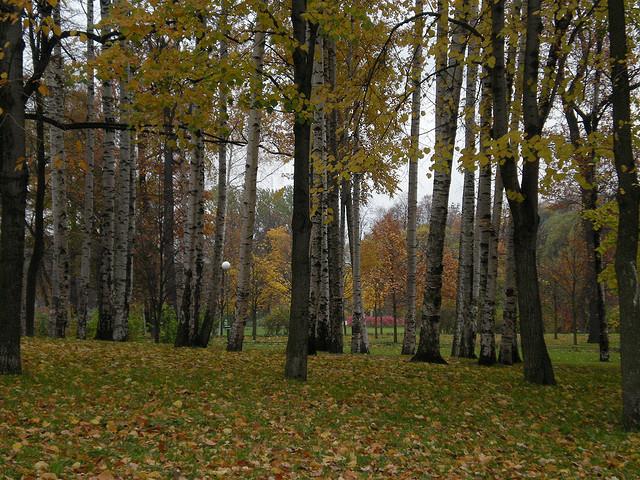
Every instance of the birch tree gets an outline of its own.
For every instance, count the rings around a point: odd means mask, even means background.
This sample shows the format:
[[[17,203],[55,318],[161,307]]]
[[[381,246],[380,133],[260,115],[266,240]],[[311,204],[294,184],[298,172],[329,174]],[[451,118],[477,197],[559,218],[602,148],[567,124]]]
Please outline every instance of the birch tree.
[[[312,129],[311,166],[313,185],[311,196],[312,204],[311,209],[312,213],[311,218],[312,228],[310,254],[310,282],[309,305],[309,354],[315,354],[318,349],[326,351],[326,331],[320,323],[321,308],[326,309],[326,304],[322,306],[323,270],[323,245],[325,227],[324,222],[324,197],[325,155],[324,105],[318,94],[324,83],[324,57],[322,36],[317,36],[312,81],[312,94],[315,100],[315,105]]]
[[[222,81],[218,87],[218,123],[217,127],[220,140],[218,144],[217,198],[215,222],[215,231],[213,251],[211,257],[211,281],[204,318],[197,337],[197,345],[203,347],[208,345],[222,293],[222,271],[221,267],[223,251],[225,240],[225,224],[227,205],[227,163],[228,157],[227,140],[229,136],[228,117],[228,103],[229,87]],[[219,43],[219,60],[224,63],[228,56],[228,49],[227,40],[223,37]],[[227,31],[228,27],[227,19],[226,2],[223,2],[223,9],[221,13],[219,27],[223,31]]]
[[[51,191],[53,226],[52,265],[52,305],[49,321],[49,336],[60,338],[64,338],[68,320],[69,276],[68,241],[66,171],[66,162],[63,130],[52,125],[50,129],[51,170]],[[64,123],[64,95],[62,45],[58,42],[55,46],[50,65],[50,74],[48,78],[50,95],[49,104],[53,119],[59,122]],[[60,25],[61,12],[59,3],[53,10],[53,19],[56,25]]]
[[[247,157],[244,180],[240,251],[239,256],[238,281],[237,287],[235,316],[227,345],[227,351],[242,351],[245,327],[249,316],[250,279],[253,252],[253,244],[256,202],[256,187],[258,167],[259,148],[261,137],[261,116],[262,112],[257,102],[261,94],[262,69],[264,61],[265,39],[264,29],[260,20],[262,12],[258,10],[252,58],[253,67],[255,71],[253,90],[251,94],[251,108],[248,119],[248,132]]]
[[[111,128],[105,128],[102,149],[103,164],[102,177],[102,204],[100,218],[100,256],[98,300],[99,315],[96,339],[107,340],[113,340],[113,317],[114,313],[113,294],[113,272],[115,217],[115,181],[116,169],[115,146],[115,131]],[[113,81],[105,77],[102,81],[102,110],[104,122],[108,124],[115,124]],[[111,4],[111,0],[100,0],[101,16],[103,21],[108,17]],[[104,48],[109,48],[107,43]]]
[[[328,217],[327,221],[329,282],[329,333],[327,345],[328,351],[332,353],[343,353],[343,324],[344,320],[343,303],[343,267],[344,257],[343,253],[344,237],[341,233],[341,222],[343,218],[340,202],[340,181],[335,177],[338,163],[338,112],[335,105],[326,114],[326,130],[328,154],[327,193],[327,201]],[[336,45],[335,40],[325,37],[324,45],[325,51],[325,81],[333,92],[336,88]]]
[[[416,313],[417,283],[416,279],[417,257],[417,201],[418,179],[418,164],[420,156],[419,140],[420,136],[421,101],[421,81],[423,64],[424,60],[422,50],[424,23],[423,16],[415,21],[414,40],[414,51],[412,60],[410,81],[412,90],[410,147],[409,152],[409,182],[408,186],[406,242],[407,254],[407,277],[405,329],[402,350],[402,355],[411,355],[415,354],[416,332]],[[415,14],[420,15],[423,11],[423,5],[422,0],[415,0]]]
[[[353,189],[352,206],[352,227],[353,231],[352,236],[353,245],[352,252],[352,270],[353,292],[352,330],[351,353],[369,353],[369,345],[367,327],[364,317],[362,298],[361,269],[360,228],[361,180],[361,173],[355,173],[352,178]]]
[[[459,258],[456,305],[456,319],[452,349],[452,356],[470,358],[475,358],[475,334],[473,312],[474,248],[475,190],[475,171],[469,164],[468,160],[463,162],[464,173],[462,203],[462,222],[460,235]],[[464,157],[475,157],[476,147],[476,96],[478,69],[476,63],[471,60],[479,56],[480,44],[476,36],[471,36],[468,42],[468,55],[466,80],[465,113],[465,136]],[[475,18],[477,14],[477,3],[470,0],[469,5],[470,18]]]
[[[441,14],[437,23],[436,68],[436,120],[434,158],[434,179],[429,233],[427,243],[427,270],[421,318],[420,342],[416,354],[412,357],[412,361],[424,361],[434,363],[446,363],[440,353],[440,341],[439,337],[443,262],[444,239],[448,212],[448,204],[453,156],[457,126],[457,118],[461,85],[465,45],[465,39],[459,26],[454,28],[450,47],[448,46],[449,26],[448,17],[449,5],[448,0],[438,2],[438,10]],[[456,18],[461,18],[464,3],[456,6]]]
[[[91,284],[91,269],[94,227],[94,156],[95,138],[93,129],[87,129],[85,133],[86,141],[85,156],[86,166],[84,182],[84,196],[82,214],[82,241],[80,275],[77,338],[86,339],[86,329],[89,315],[88,306]],[[95,54],[93,38],[88,37],[86,49],[87,77],[86,96],[87,94],[86,117],[87,122],[94,121],[95,97],[95,73],[92,64]],[[94,33],[94,0],[86,0],[87,33]]]
[[[119,160],[117,186],[115,203],[116,207],[115,227],[114,231],[113,292],[113,341],[126,341],[128,334],[128,315],[127,290],[129,239],[129,223],[134,220],[129,215],[131,191],[130,179],[132,158],[131,135],[129,129],[120,130]],[[128,67],[125,67],[125,78],[120,81],[120,117],[124,124],[129,117],[128,110],[130,101],[127,89],[128,75]]]

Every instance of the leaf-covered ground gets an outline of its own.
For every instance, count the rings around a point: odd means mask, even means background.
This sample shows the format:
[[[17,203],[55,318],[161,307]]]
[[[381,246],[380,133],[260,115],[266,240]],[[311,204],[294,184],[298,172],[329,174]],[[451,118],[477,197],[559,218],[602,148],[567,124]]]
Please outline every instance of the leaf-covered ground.
[[[0,478],[275,478],[382,478],[386,479],[459,478],[640,478],[640,435],[621,432],[618,420],[620,414],[619,363],[599,365],[592,347],[552,346],[559,387],[534,387],[521,381],[521,367],[477,367],[474,362],[453,360],[448,366],[409,363],[406,358],[390,354],[397,349],[388,345],[376,345],[379,354],[364,357],[321,355],[310,360],[310,379],[306,384],[284,381],[282,343],[250,344],[246,353],[224,353],[219,343],[206,350],[175,349],[170,346],[141,343],[120,344],[36,339],[24,341],[24,376],[0,378]]]

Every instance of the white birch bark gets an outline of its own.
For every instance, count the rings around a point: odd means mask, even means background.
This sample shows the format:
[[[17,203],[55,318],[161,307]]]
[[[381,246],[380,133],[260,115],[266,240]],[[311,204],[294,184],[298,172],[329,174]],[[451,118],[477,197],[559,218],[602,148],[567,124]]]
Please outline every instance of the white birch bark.
[[[440,319],[444,242],[448,211],[448,204],[453,156],[457,126],[458,109],[462,80],[463,62],[466,40],[461,28],[455,27],[451,42],[451,46],[447,49],[449,30],[448,14],[449,10],[448,0],[438,1],[438,11],[444,13],[438,18],[437,35],[439,45],[436,52],[436,117],[434,159],[434,178],[430,227],[427,244],[427,269],[421,320],[420,342],[417,351],[412,360],[436,363],[446,363],[440,352]],[[462,2],[461,8],[456,10],[454,16],[461,19],[466,3]]]
[[[310,253],[310,267],[309,318],[309,352],[314,353],[318,348],[317,338],[318,334],[318,321],[321,305],[322,272],[323,218],[323,177],[325,173],[325,153],[324,106],[322,101],[318,101],[314,111],[314,119],[312,128],[311,166],[313,187],[311,196],[312,206],[312,213],[311,217],[312,227]],[[324,75],[323,40],[322,36],[317,36],[312,83],[312,92],[316,97],[324,82]]]
[[[128,314],[127,289],[129,246],[130,210],[131,184],[131,136],[130,131],[125,129],[120,131],[119,135],[120,139],[119,158],[116,198],[115,200],[116,210],[114,234],[113,268],[113,341],[126,341],[128,333]],[[127,90],[128,74],[129,67],[125,67],[125,78],[120,81],[120,116],[122,124],[128,122],[129,95]]]
[[[513,364],[517,359],[517,343],[516,330],[517,308],[517,299],[515,283],[515,265],[513,235],[513,228],[512,223],[509,219],[506,226],[506,240],[505,277],[505,297],[503,309],[503,325],[501,338],[499,359],[502,364],[509,365]]]
[[[211,259],[212,269],[211,282],[204,319],[196,341],[197,345],[203,347],[207,346],[210,338],[212,329],[218,310],[223,293],[222,283],[223,279],[221,266],[223,250],[225,239],[225,224],[227,204],[227,162],[228,156],[226,139],[228,138],[228,115],[227,111],[228,97],[228,90],[226,85],[220,85],[219,94],[218,129],[221,141],[218,145],[218,166],[217,199],[214,245]],[[227,43],[224,38],[220,43],[219,59],[224,62],[228,56],[228,48]],[[219,28],[226,29],[226,11],[222,11]]]
[[[264,60],[265,36],[258,14],[252,57],[253,65],[255,72],[253,90],[251,96],[252,104],[248,120],[248,130],[247,159],[245,169],[243,203],[239,258],[235,316],[227,347],[227,351],[242,351],[245,327],[249,317],[250,278],[252,262],[256,199],[256,188],[261,127],[261,116],[262,112],[257,103],[261,95],[262,69]]]
[[[113,259],[115,224],[115,178],[116,174],[115,143],[115,131],[107,127],[104,132],[102,159],[103,163],[102,178],[102,211],[100,217],[100,265],[98,298],[99,310],[99,318],[96,339],[113,340]],[[102,100],[103,118],[106,123],[114,123],[113,84],[110,79],[102,79]],[[100,0],[101,10],[101,19],[108,18],[111,0]]]
[[[352,252],[352,272],[353,292],[351,353],[369,353],[369,345],[367,327],[364,317],[362,301],[361,273],[360,230],[361,174],[357,173],[352,176],[353,191],[352,200],[352,241],[353,245]]]
[[[480,330],[480,348],[479,363],[486,365],[496,364],[495,331],[496,299],[497,289],[497,278],[499,258],[498,253],[499,236],[501,225],[503,198],[503,185],[500,174],[499,169],[496,168],[494,187],[493,207],[491,215],[491,220],[489,236],[486,291],[481,315]]]
[[[79,296],[78,325],[76,335],[78,339],[86,339],[86,327],[89,315],[88,306],[91,284],[91,268],[94,222],[94,154],[95,138],[93,129],[86,129],[86,136],[84,193],[82,217],[82,237]],[[95,105],[95,75],[91,63],[95,57],[94,42],[91,38],[87,38],[87,50],[86,55],[87,65],[87,113],[86,118],[87,122],[93,121]],[[87,33],[94,33],[94,0],[86,0],[87,18]]]
[[[411,110],[411,123],[409,161],[409,170],[407,228],[406,236],[407,262],[406,310],[405,327],[402,350],[402,354],[411,355],[415,354],[416,338],[416,303],[417,291],[416,280],[417,258],[417,236],[418,166],[420,155],[419,139],[420,135],[421,100],[421,81],[423,65],[423,58],[422,47],[424,22],[422,18],[415,22],[414,43],[415,47],[411,70],[412,105]],[[423,12],[423,0],[415,0],[415,15]]]
[[[464,172],[462,210],[461,214],[462,218],[459,252],[458,286],[456,302],[456,319],[454,337],[452,348],[452,356],[468,358],[474,357],[475,343],[473,312],[473,286],[474,252],[475,184],[475,169],[467,165],[463,165]],[[465,145],[464,150],[467,155],[475,155],[476,149],[476,96],[478,69],[475,62],[467,62],[465,110]],[[478,40],[474,35],[469,41],[469,58],[475,58],[478,54],[480,45]],[[469,2],[470,18],[477,18],[477,2]]]
[[[51,166],[51,193],[53,222],[52,289],[52,302],[49,323],[49,336],[60,338],[64,337],[68,321],[69,280],[68,235],[66,173],[66,162],[63,130],[51,125],[50,132]],[[64,123],[64,94],[62,49],[59,41],[54,48],[51,63],[49,82],[51,115],[56,121]],[[60,25],[60,3],[55,7],[53,15],[55,24]]]

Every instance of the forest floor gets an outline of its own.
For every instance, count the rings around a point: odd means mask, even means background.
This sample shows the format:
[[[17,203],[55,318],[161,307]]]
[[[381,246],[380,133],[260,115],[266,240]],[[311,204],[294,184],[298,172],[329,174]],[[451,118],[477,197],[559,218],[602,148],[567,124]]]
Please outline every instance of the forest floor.
[[[283,339],[248,343],[244,353],[224,353],[220,339],[210,349],[182,349],[147,343],[117,344],[91,341],[28,339],[23,342],[24,374],[20,377],[0,377],[0,478],[241,478],[423,479],[432,478],[587,478],[640,478],[640,434],[623,433],[620,426],[620,375],[617,354],[610,364],[598,364],[596,346],[582,343],[574,349],[569,335],[549,341],[558,381],[557,387],[537,387],[523,382],[521,367],[479,367],[472,361],[452,359],[448,366],[410,363],[387,338],[375,341],[372,356],[320,355],[310,359],[307,384],[283,380]]]

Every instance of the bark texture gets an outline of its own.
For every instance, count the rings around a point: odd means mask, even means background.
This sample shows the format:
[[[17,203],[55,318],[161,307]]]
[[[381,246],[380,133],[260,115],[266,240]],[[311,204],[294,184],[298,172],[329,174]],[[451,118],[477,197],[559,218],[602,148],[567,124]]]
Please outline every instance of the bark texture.
[[[437,38],[441,44],[436,57],[436,119],[434,165],[435,170],[429,233],[427,243],[427,265],[426,282],[421,317],[420,340],[416,354],[412,357],[412,361],[423,361],[435,363],[446,363],[440,353],[440,315],[442,296],[443,253],[448,210],[448,204],[453,156],[457,126],[458,109],[462,80],[463,62],[466,40],[459,27],[454,28],[450,47],[448,49],[448,16],[444,14],[438,19]],[[438,12],[448,12],[448,0],[439,1]],[[463,18],[462,11],[455,11],[456,18]]]
[[[525,379],[533,383],[545,385],[555,384],[554,373],[545,343],[539,289],[536,255],[536,244],[539,221],[538,210],[539,157],[523,159],[522,178],[520,183],[515,158],[504,158],[500,165],[501,175],[507,191],[511,213],[514,224],[514,242],[519,310],[521,317],[521,330]],[[538,78],[540,35],[542,27],[539,0],[530,0],[527,4],[527,11],[523,82],[523,116],[526,141],[540,135],[547,112],[541,113],[538,104]],[[504,39],[502,33],[504,25],[504,2],[501,0],[492,4],[492,29],[491,38],[496,62],[492,72],[494,115],[504,126],[504,130],[493,131],[496,138],[501,138],[508,128],[506,81],[504,66]]]
[[[341,215],[340,192],[340,183],[336,176],[339,152],[337,131],[338,123],[338,111],[333,107],[326,115],[326,129],[328,153],[327,195],[328,221],[327,229],[329,281],[329,332],[327,342],[327,350],[332,353],[343,353],[344,322],[343,299],[343,269],[344,257],[343,253],[344,237],[341,233],[342,229],[341,222],[345,220],[345,215]],[[333,91],[336,87],[336,48],[334,40],[325,38],[325,81]]]
[[[84,195],[82,215],[82,242],[79,290],[79,300],[76,337],[80,339],[86,339],[86,329],[89,316],[89,301],[91,285],[91,268],[94,230],[94,159],[95,138],[93,129],[87,129],[85,134],[86,140],[86,147],[85,154],[86,168],[84,182]],[[87,103],[86,122],[94,121],[95,111],[95,76],[93,66],[87,66]],[[87,26],[87,33],[94,33],[94,0],[87,0],[86,4]],[[93,39],[88,38],[86,55],[87,65],[93,61],[95,54]]]
[[[311,121],[305,107],[305,111],[296,112],[294,126],[294,189],[292,229],[292,279],[289,330],[286,352],[285,377],[290,379],[307,380],[309,291],[309,277],[310,273],[309,248],[311,232],[309,190],[309,168]],[[292,0],[291,18],[296,46],[293,53],[294,73],[294,84],[298,94],[307,99],[311,98],[311,87],[317,25],[309,24],[304,17],[307,9],[307,0]]]
[[[50,337],[64,338],[68,321],[69,279],[68,234],[66,171],[66,161],[63,130],[54,126],[50,127],[51,174],[51,205],[53,224],[52,264],[51,270],[52,286],[51,307],[48,326],[48,333]],[[59,122],[64,122],[64,93],[62,47],[58,42],[54,48],[50,66],[50,73],[47,78],[51,95],[48,102],[52,118]],[[60,25],[60,3],[54,9],[53,13],[54,23]]]
[[[115,146],[115,133],[113,129],[107,128],[104,132],[102,148],[103,165],[102,174],[102,207],[100,217],[100,238],[98,303],[99,315],[96,339],[103,340],[113,340],[113,317],[114,313],[113,294],[113,261],[115,222],[115,183],[116,169]],[[113,83],[108,79],[102,79],[102,102],[103,118],[106,123],[115,123],[114,112]],[[111,0],[100,0],[101,12],[101,18],[106,19],[109,14]],[[104,48],[109,48],[106,44]]]
[[[245,326],[249,317],[250,276],[252,267],[253,243],[256,203],[256,189],[261,128],[261,110],[256,102],[261,94],[262,69],[264,60],[265,40],[265,35],[259,21],[256,25],[256,30],[252,55],[253,66],[255,70],[254,90],[252,94],[252,107],[249,114],[248,127],[247,160],[245,169],[240,251],[239,256],[238,278],[235,315],[227,345],[227,351],[242,351]]]
[[[625,24],[625,8],[623,0],[608,0],[608,18],[610,49],[612,60],[612,89],[614,145],[614,159],[618,180],[617,200],[619,209],[619,217],[615,264],[619,296],[623,410],[623,425],[630,430],[640,430],[640,290],[638,282],[637,264],[640,193],[632,146],[630,96],[630,90],[627,60],[627,46]]]
[[[474,257],[475,251],[474,244],[475,230],[474,226],[475,214],[475,171],[468,165],[463,165],[464,172],[462,210],[462,220],[459,251],[458,288],[456,300],[456,319],[452,349],[452,357],[475,358],[475,322],[473,305],[474,295]],[[478,68],[476,64],[467,62],[465,109],[465,154],[474,157],[476,150],[476,97]],[[474,57],[478,55],[480,48],[479,40],[473,35],[468,42],[468,57]],[[470,18],[476,19],[477,15],[477,2],[469,1]]]
[[[418,167],[420,156],[419,140],[420,136],[421,100],[421,79],[424,59],[422,49],[424,22],[421,18],[415,22],[414,41],[414,51],[411,68],[411,76],[410,80],[412,89],[411,122],[409,160],[409,182],[408,186],[406,239],[407,257],[407,273],[405,329],[402,348],[402,355],[414,355],[416,345],[416,310],[417,288],[416,274],[417,264],[417,225]],[[415,0],[415,14],[420,15],[423,10],[423,0]]]
[[[215,231],[213,251],[211,257],[212,272],[207,304],[203,320],[196,341],[197,345],[204,348],[208,345],[216,315],[219,307],[223,291],[223,272],[221,268],[225,238],[225,228],[227,204],[227,145],[225,141],[229,137],[228,116],[228,97],[229,93],[227,85],[221,84],[219,88],[219,116],[218,125],[219,135],[223,141],[218,144],[218,163],[217,202],[215,222]],[[223,61],[228,55],[228,46],[225,38],[220,43],[220,57]],[[220,28],[226,31],[226,12],[224,12],[220,21]]]
[[[23,54],[24,46],[22,38],[21,10],[9,3],[0,22],[0,41],[5,53],[0,60],[0,71],[7,74],[7,82],[0,84],[0,105],[3,109],[0,113],[0,188],[1,210],[0,253],[0,297],[3,303],[0,309],[0,374],[21,374],[20,339],[21,327],[20,323],[24,252],[24,237],[27,182],[28,174],[24,163],[25,151],[24,93],[23,80]]]
[[[353,294],[351,353],[370,353],[368,335],[366,322],[364,317],[362,297],[361,272],[360,226],[361,178],[361,174],[357,173],[352,176],[353,189],[352,206],[352,227],[353,231],[352,236],[353,247],[352,266]]]

